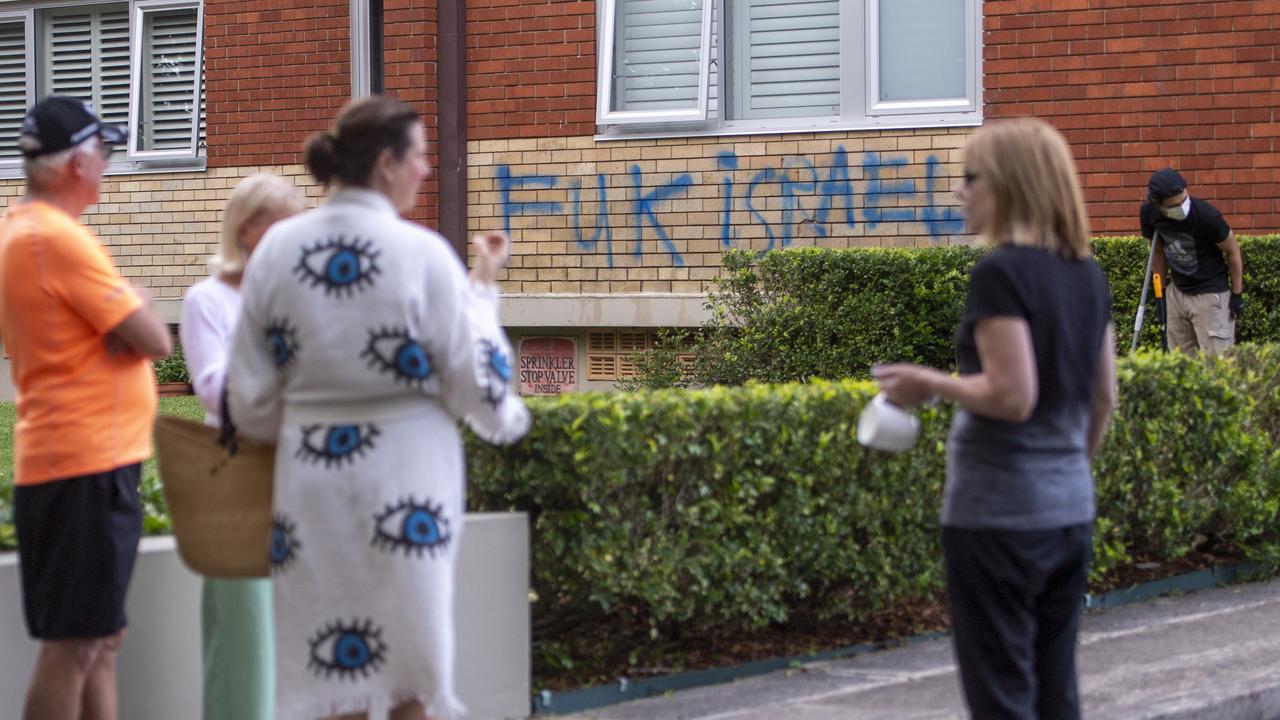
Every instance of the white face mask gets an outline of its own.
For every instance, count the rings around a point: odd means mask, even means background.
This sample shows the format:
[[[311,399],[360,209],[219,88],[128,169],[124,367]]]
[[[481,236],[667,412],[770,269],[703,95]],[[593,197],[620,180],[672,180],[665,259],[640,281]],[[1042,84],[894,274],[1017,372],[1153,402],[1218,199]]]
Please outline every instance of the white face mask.
[[[1180,205],[1171,208],[1162,206],[1160,209],[1167,217],[1173,220],[1180,221],[1184,220],[1188,217],[1191,207],[1191,199],[1189,195]]]

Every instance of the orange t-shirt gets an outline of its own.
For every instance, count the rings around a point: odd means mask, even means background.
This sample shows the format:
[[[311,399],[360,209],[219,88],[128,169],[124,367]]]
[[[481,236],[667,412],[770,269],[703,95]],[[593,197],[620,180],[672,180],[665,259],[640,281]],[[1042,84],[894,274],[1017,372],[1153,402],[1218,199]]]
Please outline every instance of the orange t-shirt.
[[[157,399],[151,363],[132,354],[110,355],[103,337],[142,305],[94,234],[60,209],[41,200],[11,203],[0,223],[0,337],[9,354],[17,395],[17,424],[15,430],[15,485],[29,485],[106,471],[146,459],[151,453],[151,434]]]

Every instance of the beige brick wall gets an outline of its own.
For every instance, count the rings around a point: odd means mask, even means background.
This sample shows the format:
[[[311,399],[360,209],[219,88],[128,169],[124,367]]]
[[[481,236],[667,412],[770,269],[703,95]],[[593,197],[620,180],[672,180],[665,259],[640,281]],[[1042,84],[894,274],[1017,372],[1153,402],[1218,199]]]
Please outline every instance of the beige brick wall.
[[[512,261],[502,288],[508,293],[700,293],[718,276],[721,254],[728,248],[759,250],[775,247],[913,246],[967,242],[950,187],[961,173],[960,152],[970,130],[952,129],[606,141],[583,137],[473,141],[469,145],[468,215],[471,231],[511,228],[514,243]],[[112,175],[104,179],[101,201],[86,213],[85,220],[104,241],[124,274],[162,299],[179,299],[187,287],[207,274],[206,261],[215,249],[223,204],[239,179],[260,170],[284,175],[305,191],[314,206],[323,192],[300,166],[285,166],[213,168],[200,172]],[[21,179],[0,181],[0,209],[24,190]]]
[[[287,177],[305,191],[314,207],[322,192],[301,166],[215,168],[198,172],[114,175],[104,178],[100,202],[86,212],[84,221],[99,235],[124,275],[139,285],[147,287],[160,299],[180,298],[188,286],[207,275],[206,261],[216,248],[223,207],[231,190],[241,178],[259,171],[273,172]],[[0,180],[0,209],[23,193],[23,180]]]
[[[474,231],[510,228],[514,255],[502,289],[515,293],[695,293],[705,291],[718,272],[722,253],[729,248],[757,250],[782,247],[916,246],[968,242],[950,186],[962,174],[960,152],[971,129],[946,129],[597,141],[590,136],[469,142],[469,226]]]

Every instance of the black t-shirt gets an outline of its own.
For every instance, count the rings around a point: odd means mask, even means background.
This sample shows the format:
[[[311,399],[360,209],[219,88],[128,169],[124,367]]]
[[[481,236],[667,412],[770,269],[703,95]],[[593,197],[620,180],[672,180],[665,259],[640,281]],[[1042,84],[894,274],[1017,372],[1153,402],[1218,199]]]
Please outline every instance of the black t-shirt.
[[[949,448],[948,487],[944,498],[942,524],[968,528],[1046,529],[1088,522],[1093,518],[1092,480],[1087,453],[1087,434],[1097,366],[1111,312],[1110,294],[1102,268],[1091,258],[1072,260],[1039,248],[1003,245],[985,256],[972,271],[965,314],[955,338],[960,374],[975,374],[982,370],[973,332],[978,321],[990,317],[1024,318],[1030,329],[1039,387],[1038,401],[1028,422],[1010,423],[963,410],[956,412]]]
[[[965,315],[957,333],[957,357],[960,374],[973,374],[982,371],[974,337],[974,326],[979,319],[998,316],[1025,318],[1030,326],[1039,379],[1040,392],[1036,413],[1048,412],[1065,402],[1091,402],[1094,372],[1106,326],[1110,322],[1111,304],[1109,289],[1102,269],[1093,258],[1074,260],[1038,248],[1008,245],[997,248],[983,258],[971,272]]]
[[[1166,217],[1155,204],[1148,202],[1143,205],[1140,212],[1141,232],[1149,241],[1157,232],[1163,241],[1166,260],[1174,283],[1178,289],[1187,294],[1197,294],[1226,292],[1229,288],[1228,272],[1224,256],[1218,245],[1226,240],[1230,232],[1230,228],[1220,212],[1206,201],[1192,197],[1190,214],[1182,222]]]

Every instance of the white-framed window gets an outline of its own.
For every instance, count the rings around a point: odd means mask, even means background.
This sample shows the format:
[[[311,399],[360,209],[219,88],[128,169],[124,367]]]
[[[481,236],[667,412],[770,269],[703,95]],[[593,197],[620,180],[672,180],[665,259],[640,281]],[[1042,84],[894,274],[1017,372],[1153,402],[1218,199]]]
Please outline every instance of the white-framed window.
[[[610,68],[610,81],[599,83],[597,119],[600,124],[625,124],[704,119],[708,113],[710,50],[713,0],[605,0],[601,21],[610,47],[600,55],[601,66]]]
[[[599,34],[597,118],[603,137],[667,134],[680,135],[971,125],[981,123],[981,0],[598,0]]]
[[[200,6],[185,0],[135,0],[132,4],[132,57],[129,139],[128,148],[131,158],[194,158],[200,145],[201,31]]]
[[[112,170],[194,165],[203,160],[205,131],[203,111],[202,10],[201,0],[129,0],[125,2],[34,2],[0,13],[0,171],[13,172],[21,166],[21,156],[15,147],[23,115],[37,99],[52,94],[70,95],[89,102],[104,122],[120,124],[128,129],[128,144],[112,158]]]

